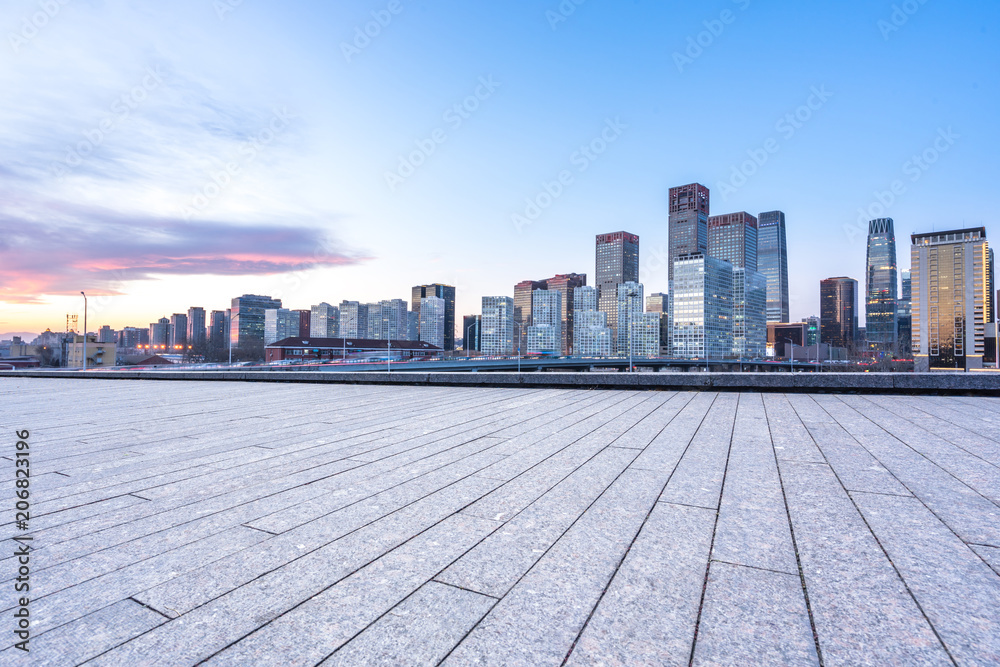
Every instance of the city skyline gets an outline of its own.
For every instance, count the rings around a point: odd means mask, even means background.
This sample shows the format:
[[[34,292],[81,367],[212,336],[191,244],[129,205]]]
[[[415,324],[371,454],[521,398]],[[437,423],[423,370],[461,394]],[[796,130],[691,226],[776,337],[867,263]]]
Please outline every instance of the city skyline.
[[[836,275],[864,278],[866,223],[883,216],[895,219],[897,236],[982,225],[994,236],[992,185],[998,179],[993,124],[999,59],[992,33],[1000,8],[970,3],[924,4],[897,26],[892,4],[852,2],[790,13],[743,0],[706,7],[605,6],[586,2],[564,17],[557,3],[533,2],[521,7],[466,7],[450,2],[418,9],[404,3],[375,37],[357,38],[389,5],[300,3],[290,7],[179,2],[167,9],[141,3],[63,4],[47,24],[22,36],[38,5],[16,0],[0,21],[11,57],[0,61],[0,82],[19,104],[3,112],[6,132],[0,147],[0,332],[63,330],[66,313],[82,314],[81,289],[90,295],[90,317],[115,328],[143,325],[195,305],[218,310],[243,293],[274,295],[290,308],[404,297],[409,286],[431,280],[457,286],[456,315],[478,312],[480,295],[503,294],[522,277],[593,271],[589,260],[591,236],[624,228],[644,239],[640,280],[648,293],[667,291],[668,188],[697,181],[711,189],[713,214],[781,210],[787,215],[791,320],[819,313],[819,280]],[[680,89],[696,103],[673,104]],[[762,33],[782,37],[763,46]]]

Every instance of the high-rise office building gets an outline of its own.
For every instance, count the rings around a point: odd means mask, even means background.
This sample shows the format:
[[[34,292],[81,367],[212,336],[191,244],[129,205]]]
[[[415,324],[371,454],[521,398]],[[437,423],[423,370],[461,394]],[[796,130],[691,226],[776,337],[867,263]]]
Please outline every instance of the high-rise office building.
[[[574,317],[576,312],[595,311],[599,310],[599,301],[597,288],[592,286],[582,286],[574,289]]]
[[[756,271],[758,267],[758,222],[757,218],[745,212],[727,214],[708,217],[708,255],[728,262],[735,268],[740,269],[744,268]]]
[[[232,300],[230,312],[230,336],[232,347],[246,354],[251,354],[262,359],[264,342],[264,310],[281,308],[282,304],[280,299],[274,299],[269,296],[253,295],[243,295]]]
[[[596,235],[596,286],[598,290],[598,309],[607,314],[608,325],[616,336],[618,324],[618,286],[627,282],[638,282],[639,264],[639,236],[626,232],[621,231],[613,233]]]
[[[767,345],[767,321],[766,317],[767,283],[764,274],[749,268],[735,268],[732,270],[733,348],[732,353],[739,358],[761,358],[766,355]]]
[[[762,212],[758,219],[758,234],[757,269],[765,276],[767,283],[767,322],[788,322],[790,317],[789,286],[786,239],[785,214],[780,211]]]
[[[182,314],[174,313],[170,319],[170,337],[168,345],[173,353],[182,353],[187,350],[188,342],[187,338],[188,318],[186,314]]]
[[[134,350],[144,345],[148,344],[148,330],[141,329],[133,327],[126,327],[118,333],[117,345],[119,349],[126,350]]]
[[[482,334],[481,347],[484,355],[511,355],[514,350],[514,306],[512,297],[498,296],[483,296],[482,301]]]
[[[993,320],[997,320],[997,301],[994,299],[997,293],[995,289],[996,288],[994,258],[994,249],[989,247],[988,258],[988,262],[989,264],[987,276],[988,280],[988,291],[990,303],[990,311],[992,314]]]
[[[561,295],[561,347],[564,354],[573,354],[573,340],[574,292],[577,287],[586,286],[587,280],[586,274],[558,274],[544,281],[546,291],[558,291]]]
[[[682,256],[699,253],[704,254],[708,252],[708,221],[710,206],[709,188],[693,182],[693,184],[670,188],[669,193],[668,250],[668,278],[673,281],[675,261]]]
[[[612,337],[612,331],[607,325],[607,314],[598,310],[599,301],[597,287],[583,286],[574,289],[574,330],[573,355],[591,357],[595,356],[606,357],[611,355],[613,346]]]
[[[733,352],[732,301],[733,271],[732,264],[699,253],[680,257],[674,264],[673,290],[671,294],[673,305],[672,349],[675,357],[693,359],[730,357]]]
[[[832,347],[853,349],[858,338],[858,281],[847,277],[834,277],[820,281],[820,340]]]
[[[911,344],[912,336],[912,307],[911,272],[903,269],[900,273],[901,279],[901,290],[897,310],[897,319],[898,333],[897,337],[900,355],[909,356],[912,352]]]
[[[304,338],[308,338],[312,336],[311,331],[311,310],[302,309],[294,311],[299,314],[299,322],[298,327],[299,331],[298,336]]]
[[[228,334],[229,330],[228,321],[228,316],[226,311],[214,310],[209,314],[208,341],[209,347],[215,350],[221,350],[228,347]]]
[[[644,305],[644,285],[635,281],[628,281],[619,285],[617,289],[617,315],[618,327],[616,331],[615,351],[620,356],[627,355],[631,344],[634,353],[636,336]]]
[[[407,340],[414,341],[419,341],[419,313],[409,310],[407,318],[408,327],[407,332]]]
[[[562,345],[562,301],[563,293],[558,290],[535,290],[532,294],[532,323],[527,329],[527,354],[538,354],[561,355],[563,350]]]
[[[456,287],[442,284],[413,286],[411,293],[411,310],[415,312],[417,322],[419,322],[420,308],[420,299],[428,297],[437,297],[445,300],[445,342],[444,349],[450,351],[455,350],[455,309]]]
[[[165,353],[169,344],[170,336],[170,320],[164,317],[155,322],[150,324],[149,331],[149,343],[154,353]]]
[[[309,336],[317,338],[334,338],[339,337],[339,309],[323,301],[322,303],[312,306],[310,310],[310,323]]]
[[[362,304],[356,301],[351,301],[343,300],[339,306],[339,325],[338,327],[341,337],[352,339],[365,339],[368,335],[368,308],[367,304]]]
[[[657,313],[660,317],[660,344],[661,348],[660,353],[663,356],[670,356],[672,353],[671,347],[672,327],[670,315],[671,309],[669,293],[654,293],[647,296],[646,301],[646,311],[652,313]]]
[[[108,325],[104,325],[99,329],[98,334],[97,341],[101,343],[116,343],[116,332]]]
[[[376,302],[374,303],[368,303],[364,304],[367,315],[367,329],[362,337],[369,340],[381,340],[383,336],[383,328],[382,309],[380,304]]]
[[[264,344],[269,345],[287,338],[300,337],[299,329],[300,317],[299,311],[281,308],[265,310]]]
[[[866,332],[869,349],[884,352],[894,352],[897,347],[897,335],[898,331],[897,314],[898,282],[895,239],[892,218],[883,218],[870,221],[869,226],[867,253],[866,289]]]
[[[986,345],[986,325],[993,321],[989,291],[989,248],[984,227],[911,235],[912,308],[912,346],[915,368],[919,372],[938,369],[982,369]]]
[[[466,353],[477,352],[481,351],[481,328],[482,319],[481,315],[463,316],[463,348]]]
[[[384,300],[370,306],[368,312],[369,325],[375,340],[408,340],[409,328],[408,306],[406,301],[401,299],[393,299],[391,300]],[[434,345],[444,348],[436,342],[427,341]]]
[[[200,307],[192,307],[188,309],[187,318],[187,342],[195,351],[204,350],[206,343],[206,312],[204,308]]]
[[[433,296],[421,298],[420,315],[419,340],[444,349],[446,303],[444,299]]]
[[[527,351],[527,329],[532,323],[531,319],[532,309],[532,295],[535,290],[545,290],[547,285],[545,281],[525,280],[518,283],[514,286],[513,306],[514,310],[514,329],[515,335],[514,350],[523,352]]]

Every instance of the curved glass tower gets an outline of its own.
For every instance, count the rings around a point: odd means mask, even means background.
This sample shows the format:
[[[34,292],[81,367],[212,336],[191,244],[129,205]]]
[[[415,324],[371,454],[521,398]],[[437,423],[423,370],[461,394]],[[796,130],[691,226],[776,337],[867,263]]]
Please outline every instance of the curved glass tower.
[[[882,352],[895,352],[897,345],[897,313],[898,285],[896,253],[893,220],[889,218],[872,220],[869,224],[867,255],[866,288],[866,334],[869,349]]]

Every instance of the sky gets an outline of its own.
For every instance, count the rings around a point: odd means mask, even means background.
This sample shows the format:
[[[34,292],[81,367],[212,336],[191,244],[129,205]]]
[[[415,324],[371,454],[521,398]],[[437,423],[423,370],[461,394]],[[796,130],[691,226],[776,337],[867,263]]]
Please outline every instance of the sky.
[[[996,110],[1000,99],[1000,4],[957,0],[854,0],[802,3],[724,0],[697,3],[591,0],[484,2],[385,0],[265,3],[261,0],[7,0],[0,23],[0,332],[63,330],[69,313],[83,317],[83,291],[88,292],[88,328],[140,326],[193,306],[222,310],[243,293],[272,295],[297,310],[323,301],[409,299],[411,286],[438,282],[457,286],[457,316],[478,313],[483,295],[512,295],[515,282],[574,272],[594,277],[594,235],[623,229],[640,236],[640,277],[647,293],[667,290],[667,194],[670,187],[699,181],[711,189],[711,214],[781,210],[786,213],[792,320],[819,313],[819,280],[842,275],[864,279],[866,220],[894,218],[900,269],[909,268],[909,233],[985,225],[989,238],[1000,239],[994,216],[1000,168]]]

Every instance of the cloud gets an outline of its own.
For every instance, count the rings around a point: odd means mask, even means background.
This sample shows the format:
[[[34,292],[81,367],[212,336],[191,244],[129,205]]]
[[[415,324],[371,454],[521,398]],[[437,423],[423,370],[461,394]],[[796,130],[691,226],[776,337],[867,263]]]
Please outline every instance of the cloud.
[[[342,245],[318,224],[293,224],[261,223],[250,225],[221,221],[191,221],[120,214],[101,209],[80,207],[60,202],[49,202],[34,220],[0,211],[0,302],[38,304],[44,295],[75,295],[84,289],[90,294],[120,294],[128,282],[174,275],[208,275],[219,276],[266,275],[355,264],[368,259]]]

